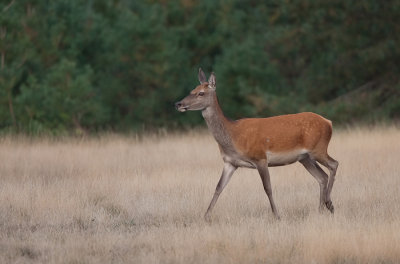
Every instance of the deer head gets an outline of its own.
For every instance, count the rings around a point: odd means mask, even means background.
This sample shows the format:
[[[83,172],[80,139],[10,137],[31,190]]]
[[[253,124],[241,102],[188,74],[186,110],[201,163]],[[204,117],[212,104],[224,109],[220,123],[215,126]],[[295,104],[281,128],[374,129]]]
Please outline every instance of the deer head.
[[[211,105],[214,101],[215,92],[216,88],[216,81],[215,74],[212,72],[207,82],[206,77],[204,73],[200,67],[198,77],[200,84],[195,89],[190,92],[190,94],[180,101],[175,104],[176,109],[181,112],[184,112],[190,110],[194,111],[197,110],[204,110]]]

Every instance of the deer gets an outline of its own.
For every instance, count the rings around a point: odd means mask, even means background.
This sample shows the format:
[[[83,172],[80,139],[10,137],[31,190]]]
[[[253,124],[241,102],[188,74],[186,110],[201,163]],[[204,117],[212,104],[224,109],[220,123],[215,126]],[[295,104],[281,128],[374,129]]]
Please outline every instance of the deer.
[[[207,82],[205,74],[200,67],[198,74],[199,85],[180,101],[175,103],[175,107],[179,112],[194,111],[200,111],[210,131],[218,145],[224,164],[222,173],[209,206],[204,216],[206,220],[210,220],[210,215],[220,195],[237,169],[241,167],[246,168],[257,169],[274,215],[278,220],[280,217],[273,198],[269,171],[268,167],[285,166],[299,161],[311,175],[316,179],[320,186],[319,209],[321,213],[326,209],[334,214],[334,206],[331,200],[331,193],[339,162],[328,155],[327,149],[332,135],[332,122],[317,114],[310,112],[282,115],[264,118],[245,118],[233,121],[225,116],[219,104],[216,92],[216,75],[212,72]],[[328,169],[329,175],[321,168],[319,163]]]

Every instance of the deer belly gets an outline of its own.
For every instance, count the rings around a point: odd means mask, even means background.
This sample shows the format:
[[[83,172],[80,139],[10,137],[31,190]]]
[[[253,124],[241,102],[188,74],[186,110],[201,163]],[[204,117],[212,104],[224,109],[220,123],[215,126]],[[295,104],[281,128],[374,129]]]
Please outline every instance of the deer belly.
[[[275,152],[267,151],[266,154],[269,167],[270,166],[281,166],[293,163],[298,161],[302,159],[307,155],[308,155],[308,150],[304,149],[300,149],[296,150],[281,152]]]

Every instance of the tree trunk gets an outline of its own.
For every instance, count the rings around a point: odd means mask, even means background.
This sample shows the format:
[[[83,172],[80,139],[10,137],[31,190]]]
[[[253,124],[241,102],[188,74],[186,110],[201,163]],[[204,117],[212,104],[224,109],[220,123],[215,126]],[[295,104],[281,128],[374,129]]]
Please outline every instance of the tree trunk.
[[[17,128],[16,120],[13,107],[13,103],[12,99],[11,88],[8,92],[8,99],[9,109],[13,125],[13,126],[16,130]]]

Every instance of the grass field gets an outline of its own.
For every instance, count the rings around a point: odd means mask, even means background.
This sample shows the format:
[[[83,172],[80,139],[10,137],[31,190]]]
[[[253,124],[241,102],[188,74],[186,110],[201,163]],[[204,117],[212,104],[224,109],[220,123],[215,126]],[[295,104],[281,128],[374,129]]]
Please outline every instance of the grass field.
[[[259,177],[255,170],[239,169],[220,197],[209,224],[202,219],[213,194],[223,166],[216,143],[207,132],[147,137],[143,139],[132,137],[106,136],[95,139],[30,139],[5,137],[0,139],[0,263],[400,263],[400,130],[390,127],[373,129],[351,129],[334,132],[328,153],[340,162],[332,195],[336,215],[318,214],[319,186],[316,181],[299,163],[288,166],[270,169],[274,198],[282,219],[278,221],[274,219]]]

